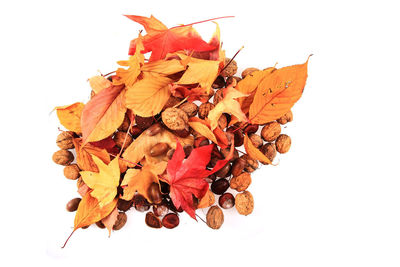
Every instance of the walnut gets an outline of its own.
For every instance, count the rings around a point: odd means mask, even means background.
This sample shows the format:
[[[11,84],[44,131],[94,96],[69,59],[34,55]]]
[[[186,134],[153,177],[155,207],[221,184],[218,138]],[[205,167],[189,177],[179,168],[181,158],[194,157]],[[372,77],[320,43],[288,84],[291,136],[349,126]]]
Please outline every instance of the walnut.
[[[288,152],[291,146],[291,139],[288,135],[284,134],[280,134],[275,143],[277,151],[282,154]]]
[[[214,105],[217,105],[223,98],[223,91],[224,90],[220,89],[216,91],[214,95],[213,102]]]
[[[244,192],[237,194],[235,198],[235,206],[239,214],[243,215],[247,215],[251,214],[254,208],[254,202],[252,194],[248,191],[244,191]]]
[[[188,119],[188,115],[183,110],[176,108],[168,108],[162,112],[162,120],[167,127],[172,130],[182,130],[187,128]]]
[[[69,179],[74,180],[78,179],[80,175],[80,173],[79,175],[80,170],[77,164],[72,164],[65,167],[64,168],[64,176]]]
[[[211,190],[207,190],[207,192],[204,196],[200,201],[197,207],[198,209],[205,208],[206,208],[214,204],[215,202],[215,197],[212,191]]]
[[[230,85],[235,79],[236,85],[241,79],[241,78],[237,76],[231,76],[227,78],[226,82],[226,86]]]
[[[225,114],[221,114],[220,118],[218,120],[218,125],[222,130],[226,128],[228,124],[227,118]]]
[[[191,117],[196,116],[198,110],[198,106],[196,104],[189,102],[185,102],[178,108],[180,109],[187,113],[188,116]]]
[[[57,146],[61,149],[72,149],[74,148],[73,139],[74,133],[70,131],[65,131],[67,132],[61,132],[57,137],[56,142]]]
[[[114,141],[118,147],[124,149],[126,148],[132,143],[133,139],[128,133],[120,131],[119,131],[117,132],[116,132],[113,138]],[[124,144],[125,141],[125,146]],[[126,138],[126,142],[125,140]],[[123,146],[125,147],[122,147]]]
[[[251,173],[257,169],[259,165],[257,160],[254,159],[249,156],[249,155],[246,154],[240,157],[245,160],[247,164],[246,163],[245,171]]]
[[[212,206],[208,211],[206,217],[207,224],[210,228],[215,229],[219,229],[222,225],[224,221],[224,215],[222,210],[217,206]]]
[[[266,124],[263,128],[261,132],[261,135],[264,140],[268,142],[272,142],[273,141],[278,137],[281,132],[281,127],[279,123],[275,121],[274,121]]]
[[[130,124],[130,120],[126,114],[123,121],[121,124],[118,129],[120,131],[127,132],[129,129]]]
[[[237,64],[235,60],[231,60],[230,58],[225,58],[224,66],[225,64],[225,66],[223,70],[220,74],[221,76],[225,77],[234,76],[232,75],[236,74],[237,70],[238,69]],[[229,65],[226,64],[230,63],[229,64]]]
[[[175,106],[181,102],[181,99],[177,97],[171,95],[164,106],[163,109],[164,110],[168,108],[174,107]]]
[[[293,113],[290,111],[288,112],[278,119],[277,122],[283,125],[287,123],[292,121],[293,119]]]
[[[263,141],[260,135],[256,134],[251,134],[249,137],[249,138],[253,145],[257,148],[263,145]]]
[[[230,182],[230,186],[233,190],[234,189],[239,192],[243,191],[247,189],[251,183],[251,175],[248,173],[244,172],[238,176],[232,178]]]
[[[241,75],[243,80],[247,75],[248,75],[255,71],[256,71],[260,70],[257,68],[251,67],[249,68],[247,68],[244,70],[243,71]]]
[[[199,118],[204,119],[207,117],[210,111],[211,110],[215,107],[214,104],[208,102],[206,103],[202,103],[199,108],[198,114]]]
[[[273,143],[266,143],[265,146],[264,144],[260,150],[271,162],[273,161],[277,153],[276,151],[275,144]],[[266,164],[268,164],[269,163],[263,162],[261,163]]]
[[[214,82],[213,81],[212,88],[216,89],[223,88],[225,85],[225,81],[224,77],[220,76],[218,76]]]
[[[70,151],[66,150],[58,150],[60,151],[56,151],[53,155],[52,158],[55,163],[60,165],[64,165],[64,166],[68,165],[74,160],[74,156]]]

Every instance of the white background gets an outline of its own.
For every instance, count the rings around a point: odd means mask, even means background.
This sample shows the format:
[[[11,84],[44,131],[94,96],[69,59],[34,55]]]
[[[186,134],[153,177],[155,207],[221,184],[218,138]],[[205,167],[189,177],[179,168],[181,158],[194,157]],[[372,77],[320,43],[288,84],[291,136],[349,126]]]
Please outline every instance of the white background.
[[[2,85],[1,118],[2,160],[1,185],[2,231],[0,239],[3,246],[0,261],[12,260],[6,265],[33,264],[61,266],[176,266],[279,266],[400,266],[399,121],[399,16],[395,1],[203,1],[11,1],[1,4],[0,18],[2,40],[0,44]],[[255,212],[245,218],[233,211],[225,212],[225,224],[218,232],[210,229],[200,221],[196,223],[186,215],[181,215],[181,224],[174,230],[148,228],[144,223],[144,214],[129,212],[127,225],[108,239],[106,231],[94,227],[76,232],[65,250],[59,249],[72,229],[74,215],[65,211],[66,201],[77,196],[74,183],[63,178],[62,168],[52,163],[51,156],[57,149],[55,142],[59,126],[55,114],[49,114],[55,106],[88,100],[90,90],[86,80],[99,70],[103,73],[115,70],[117,60],[126,59],[129,42],[142,27],[125,18],[121,14],[154,15],[169,27],[215,17],[232,15],[236,18],[218,21],[227,56],[232,56],[241,46],[245,47],[236,58],[240,68],[252,67],[265,68],[278,63],[278,67],[302,63],[313,53],[309,63],[309,76],[303,96],[293,109],[294,121],[283,130],[292,137],[292,151],[279,157],[281,163],[277,167],[266,166],[254,173],[250,189],[255,199]],[[215,28],[212,22],[196,27],[207,40]]]

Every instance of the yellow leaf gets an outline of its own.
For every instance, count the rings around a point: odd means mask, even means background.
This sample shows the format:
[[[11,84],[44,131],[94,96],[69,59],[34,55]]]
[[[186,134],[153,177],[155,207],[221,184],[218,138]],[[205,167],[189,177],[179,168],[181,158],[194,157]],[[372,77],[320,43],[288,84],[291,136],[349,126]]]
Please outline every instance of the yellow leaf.
[[[90,195],[89,191],[82,199],[79,204],[75,217],[74,224],[74,231],[79,228],[90,225],[99,221],[109,215],[115,208],[117,204],[117,199],[113,199],[111,202],[104,206],[100,207],[98,200]]]
[[[81,126],[81,116],[85,105],[80,102],[78,102],[73,104],[65,106],[56,107],[57,115],[61,124],[67,129],[74,132],[78,133],[82,133]]]
[[[222,113],[228,113],[235,116],[239,121],[248,121],[246,116],[241,109],[239,102],[234,99],[243,97],[248,96],[234,89],[232,85],[231,85],[224,89],[224,98],[209,112],[208,117],[210,121],[210,126],[213,131],[218,125],[218,121]]]
[[[132,56],[130,56],[129,60],[121,61],[116,62],[121,66],[125,66],[129,67],[128,69],[120,68],[117,69],[116,74],[119,78],[120,79],[114,79],[113,81],[114,85],[117,85],[124,84],[128,87],[129,86],[131,86],[136,82],[137,78],[141,72],[141,67],[144,63],[144,55],[140,52],[144,49],[142,41],[142,37],[139,33],[139,38],[136,39],[137,41],[135,54]]]
[[[89,83],[91,87],[95,94],[99,93],[101,91],[106,88],[110,87],[112,85],[111,81],[100,75],[96,75],[98,76],[94,76],[89,79]]]
[[[251,141],[246,132],[244,139],[244,146],[247,153],[250,157],[261,162],[265,164],[272,164],[270,160],[259,150],[255,147]]]
[[[214,193],[210,190],[208,188],[207,192],[201,200],[200,200],[198,205],[197,208],[200,209],[209,207],[215,203],[215,198]]]
[[[304,89],[307,77],[307,70],[308,60],[304,64],[289,66],[274,71],[263,79],[257,88],[254,98],[249,111],[249,118],[252,124],[263,124],[277,119],[286,114],[299,99],[301,96]]]
[[[88,171],[81,171],[80,173],[83,180],[92,190],[90,194],[99,201],[99,206],[102,207],[108,204],[114,199],[117,194],[117,188],[119,184],[120,176],[119,161],[118,157],[114,158],[107,166],[101,159],[93,155],[92,157],[97,166],[99,170],[99,173]]]
[[[159,183],[158,176],[156,175],[161,174],[166,169],[167,163],[166,161],[158,163],[159,166],[148,165],[150,164],[145,165],[140,169],[128,169],[121,184],[124,189],[124,193],[121,199],[131,200],[136,192],[142,195],[151,203],[151,199],[148,195],[148,189],[152,183]],[[160,173],[160,169],[162,172]]]
[[[136,82],[131,86],[127,88],[126,99],[126,106],[130,109],[137,115],[144,117],[150,117],[155,115],[161,111],[165,104],[168,100],[170,96],[170,91],[167,85],[173,82],[173,80],[154,73],[144,73],[144,78]]]
[[[101,220],[101,221],[108,230],[109,232],[109,236],[111,235],[111,231],[114,225],[117,220],[118,214],[119,214],[118,209],[116,206],[113,211],[107,216]]]
[[[210,140],[216,144],[218,144],[218,142],[214,134],[210,129],[210,128],[203,124],[203,123],[195,121],[191,122],[188,122],[189,126],[195,130],[197,132],[203,136]]]
[[[204,89],[208,93],[210,92],[211,86],[217,77],[219,72],[219,67],[220,61],[214,60],[206,60],[194,58],[190,58],[187,69],[177,83],[178,84],[194,84],[198,83],[200,87]],[[179,54],[179,55],[184,61],[187,57],[187,55]]]
[[[104,149],[94,146],[89,143],[88,143],[83,146],[82,145],[82,139],[80,138],[74,138],[73,141],[76,153],[76,161],[80,169],[86,171],[98,172],[99,171],[96,164],[93,160],[92,155],[93,155],[99,158],[106,164],[110,163],[110,158],[109,154],[106,149]]]
[[[162,75],[170,75],[185,70],[185,66],[180,62],[182,61],[175,59],[171,59],[173,60],[162,60],[154,61],[147,63],[146,62],[142,68],[143,73],[144,72],[151,72],[156,73]]]

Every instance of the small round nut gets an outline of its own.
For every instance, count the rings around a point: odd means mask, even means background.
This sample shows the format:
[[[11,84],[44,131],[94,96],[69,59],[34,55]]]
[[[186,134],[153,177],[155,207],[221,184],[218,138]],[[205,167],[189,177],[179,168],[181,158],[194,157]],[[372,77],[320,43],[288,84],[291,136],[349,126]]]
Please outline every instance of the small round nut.
[[[281,127],[279,123],[275,121],[274,121],[266,124],[263,128],[261,132],[261,135],[264,140],[268,142],[272,142],[273,141],[280,135],[281,131]]]
[[[222,210],[217,206],[212,206],[208,211],[206,217],[207,224],[210,228],[215,229],[219,229],[222,225],[224,221],[224,215]]]
[[[273,161],[277,153],[274,143],[267,143],[263,145],[260,150],[271,162]],[[268,164],[269,163],[263,162],[261,163],[266,164]]]
[[[211,110],[215,107],[214,104],[208,102],[206,103],[202,103],[199,107],[199,109],[198,114],[199,118],[204,119],[207,117],[210,111]]]
[[[148,128],[152,125],[153,125],[154,119],[153,117],[143,117],[136,115],[135,116],[135,121],[137,125],[140,129],[144,130]]]
[[[53,155],[52,158],[55,163],[60,165],[64,165],[64,166],[68,165],[74,160],[74,156],[70,151],[66,150],[58,150],[60,151],[56,151]]]
[[[256,134],[251,134],[249,137],[249,138],[253,145],[257,148],[263,145],[263,141],[260,135]]]
[[[224,90],[220,89],[216,91],[214,95],[213,102],[214,105],[217,105],[223,98],[223,91]]]
[[[224,66],[225,66],[223,70],[220,74],[222,77],[229,77],[234,75],[235,73],[236,75],[237,69],[238,69],[237,64],[235,60],[231,60],[231,58],[225,58]],[[228,64],[230,65],[227,65]]]
[[[77,164],[72,164],[65,167],[64,168],[64,175],[67,179],[74,180],[78,179],[80,175],[80,170]]]
[[[247,165],[247,162],[242,158],[237,158],[232,165],[231,173],[233,177],[238,176],[242,173]]]
[[[281,134],[277,139],[275,143],[276,147],[276,149],[279,153],[283,154],[288,152],[291,146],[291,139],[288,135],[284,134]]]
[[[227,78],[226,82],[226,86],[229,86],[231,83],[235,81],[237,85],[237,83],[242,79],[240,77],[236,76],[231,76]]]
[[[65,131],[67,132],[61,132],[57,137],[56,142],[57,146],[61,149],[72,149],[74,148],[73,137],[74,133],[70,131]]]
[[[66,210],[70,212],[73,212],[77,210],[80,202],[81,200],[81,198],[73,198],[75,199],[71,199],[66,205]]]
[[[164,106],[163,109],[164,110],[168,108],[173,107],[180,103],[181,99],[177,97],[171,95]]]
[[[235,206],[239,214],[243,215],[247,215],[251,214],[254,208],[254,202],[252,194],[248,191],[244,191],[244,192],[237,194],[235,198]]]
[[[119,230],[126,224],[127,220],[127,216],[125,212],[119,212],[119,214],[118,214],[116,222],[114,223],[113,230]]]
[[[241,75],[243,80],[247,75],[248,75],[255,71],[256,71],[260,70],[257,68],[251,67],[249,68],[247,68],[244,70],[243,71]]]
[[[249,173],[245,172],[244,172],[238,176],[232,178],[230,182],[230,186],[231,188],[237,190],[235,191],[241,192],[247,189],[251,183],[251,176]]]
[[[290,111],[288,112],[278,119],[277,122],[283,125],[287,123],[292,121],[293,119],[293,115],[292,111]]]
[[[251,158],[249,155],[246,154],[240,157],[246,161],[246,164],[245,171],[251,173],[257,169],[259,165],[257,160]]]
[[[188,118],[188,117],[187,113],[180,109],[176,108],[168,108],[162,112],[162,120],[167,127],[172,130],[182,130],[186,128],[187,128]]]
[[[219,75],[213,83],[212,86],[213,89],[217,89],[222,88],[225,86],[225,81],[224,77],[220,76]]]
[[[218,125],[221,130],[224,130],[227,126],[228,125],[227,116],[223,113],[218,120]]]
[[[124,149],[128,147],[132,142],[133,140],[132,136],[125,132],[119,131],[117,132],[116,132],[113,138],[114,141],[117,147]]]
[[[187,113],[186,114],[190,117],[196,116],[198,110],[198,106],[195,104],[190,102],[186,102],[179,106],[179,110],[180,109]]]

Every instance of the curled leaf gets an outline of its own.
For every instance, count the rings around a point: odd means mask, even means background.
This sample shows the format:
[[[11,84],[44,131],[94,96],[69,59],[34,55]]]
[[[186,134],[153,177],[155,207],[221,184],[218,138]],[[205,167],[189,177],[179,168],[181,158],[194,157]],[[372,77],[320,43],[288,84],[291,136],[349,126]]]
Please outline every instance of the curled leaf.
[[[272,164],[268,157],[263,154],[259,149],[255,147],[251,141],[246,132],[244,139],[244,146],[247,153],[250,157],[261,162],[265,164]]]

